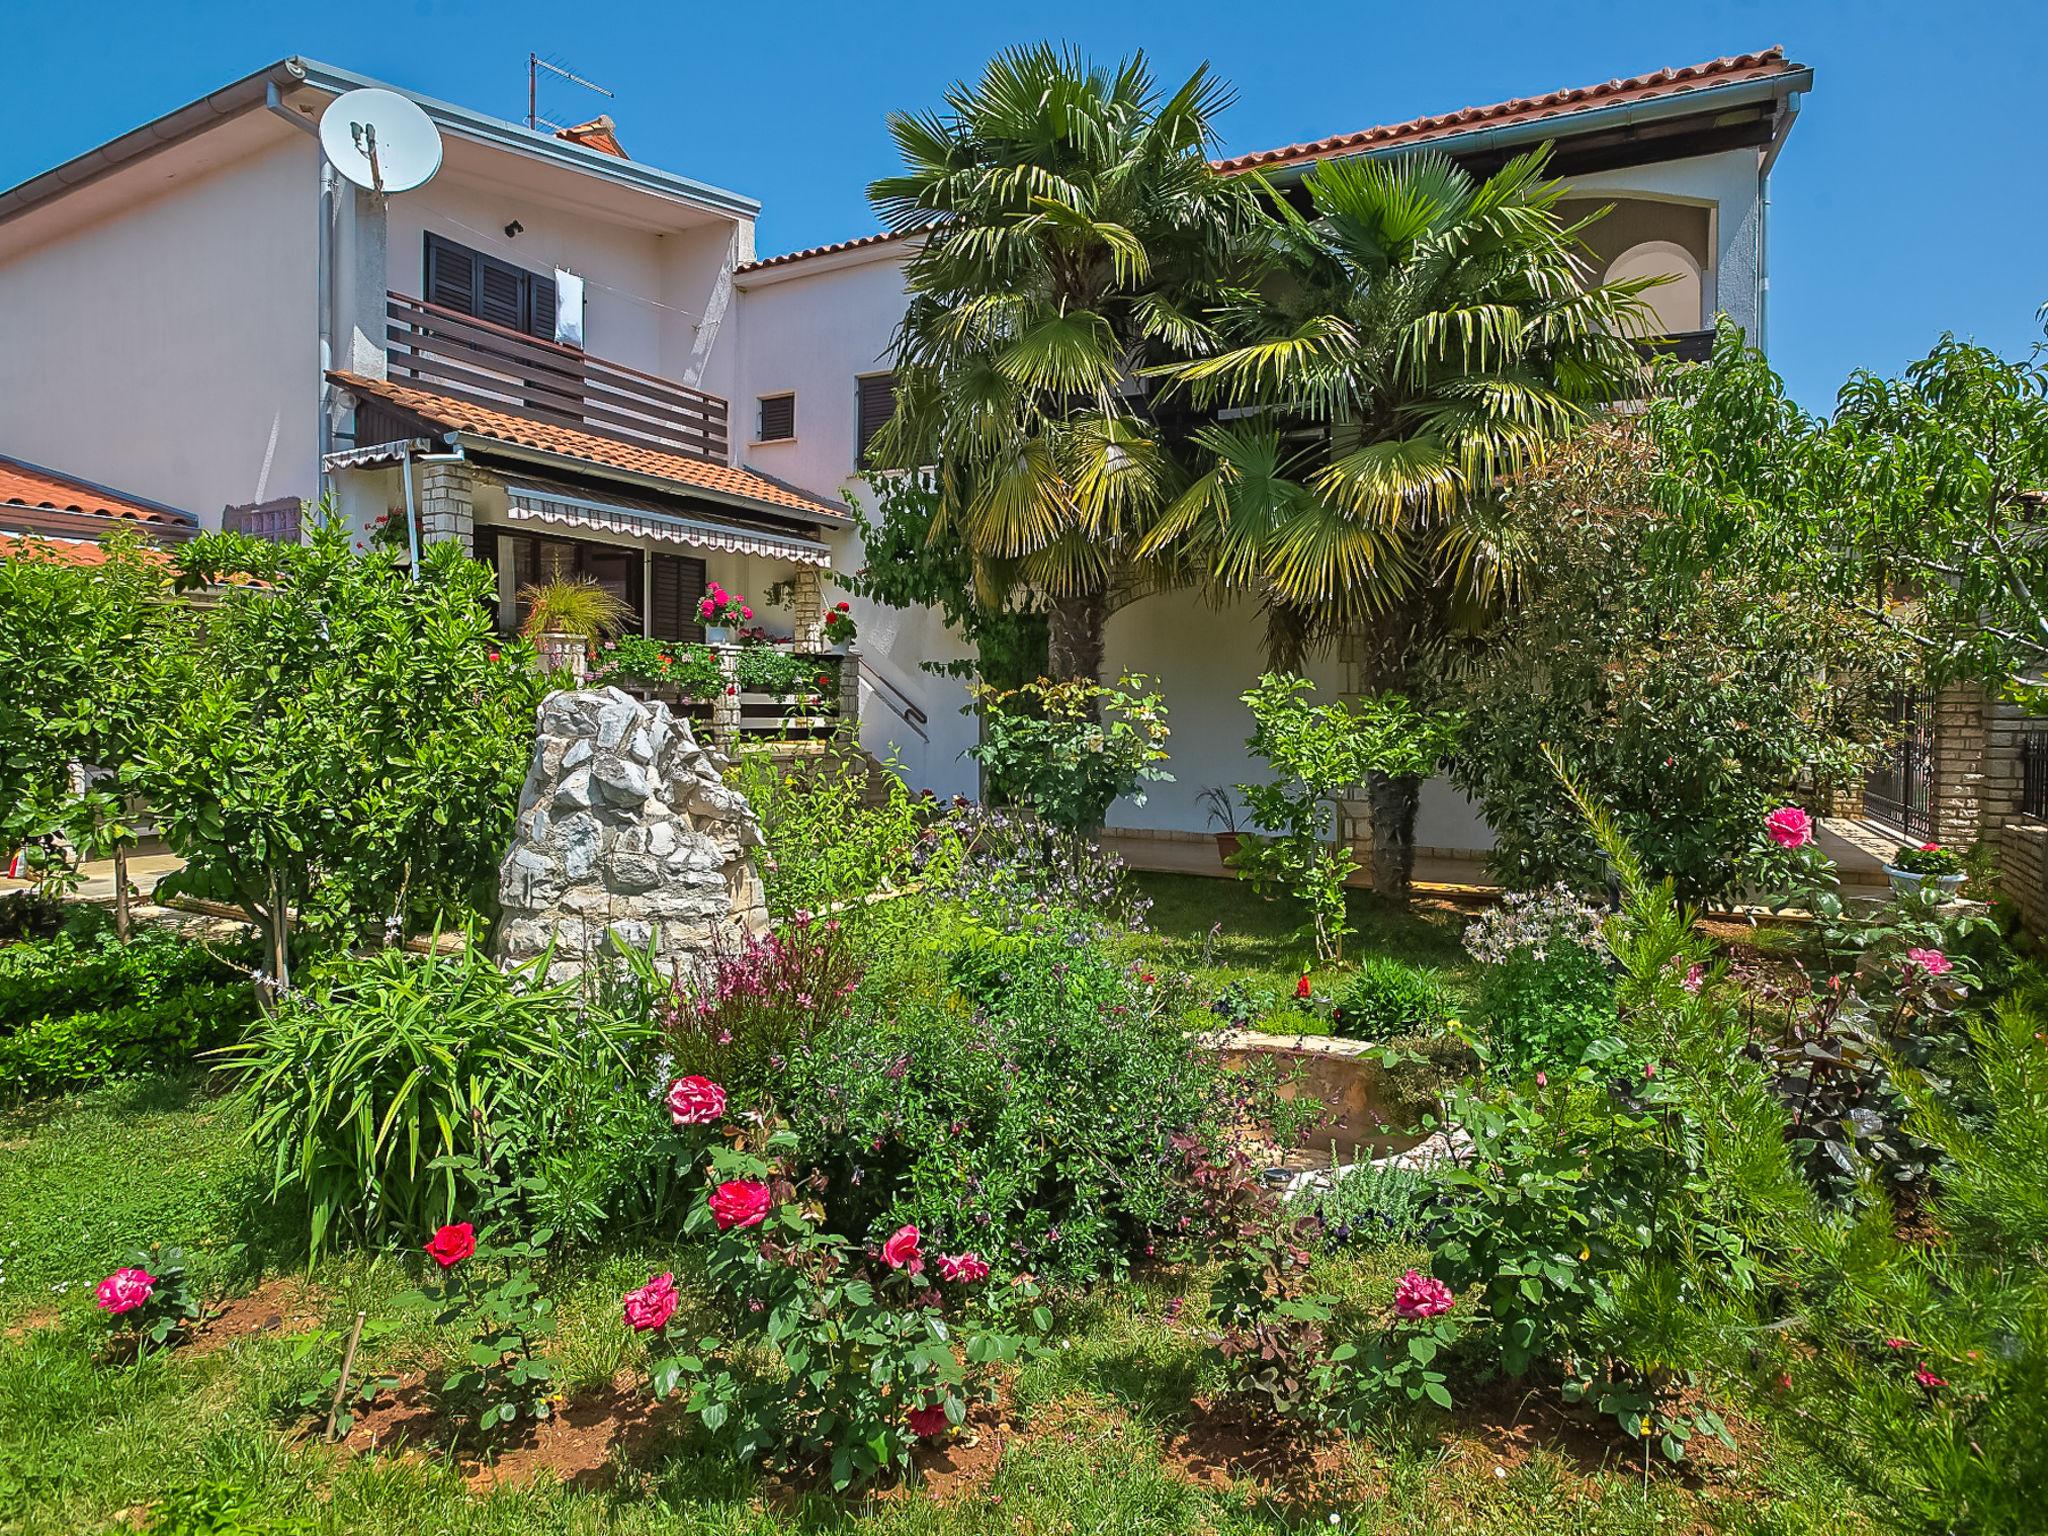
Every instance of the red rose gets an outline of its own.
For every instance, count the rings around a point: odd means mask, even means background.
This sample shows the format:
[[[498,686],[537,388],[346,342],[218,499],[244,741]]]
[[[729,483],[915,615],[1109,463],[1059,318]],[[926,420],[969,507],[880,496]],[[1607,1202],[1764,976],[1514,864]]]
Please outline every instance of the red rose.
[[[757,1226],[763,1221],[770,1208],[771,1202],[768,1186],[762,1181],[748,1179],[729,1181],[719,1185],[708,1195],[708,1203],[720,1231]]]
[[[937,1262],[940,1275],[945,1281],[955,1283],[974,1283],[987,1279],[990,1272],[989,1265],[976,1253],[970,1251],[959,1255],[940,1255]]]
[[[677,1304],[676,1290],[672,1273],[665,1272],[650,1279],[645,1285],[623,1295],[624,1320],[636,1331],[643,1332],[659,1329],[667,1323]]]
[[[907,1414],[907,1422],[913,1434],[923,1439],[931,1439],[943,1434],[948,1427],[947,1413],[943,1405],[930,1405],[909,1410]]]
[[[726,1093],[722,1086],[702,1076],[685,1076],[670,1083],[666,1100],[676,1126],[706,1125],[714,1123],[724,1115],[726,1107]]]
[[[842,612],[846,612],[850,611],[850,604],[844,600],[836,604],[837,611]]]
[[[1311,982],[1307,975],[1303,974],[1298,981],[1296,991],[1297,999],[1306,999],[1310,997],[1312,992]]]
[[[441,1226],[423,1249],[445,1271],[475,1253],[476,1245],[472,1224],[464,1222]]]
[[[494,650],[488,653],[488,660],[496,664],[500,659],[500,653]]]
[[[919,1229],[913,1225],[905,1225],[894,1233],[882,1246],[881,1257],[891,1268],[905,1270],[914,1275],[922,1273],[924,1260],[919,1247],[920,1237]]]

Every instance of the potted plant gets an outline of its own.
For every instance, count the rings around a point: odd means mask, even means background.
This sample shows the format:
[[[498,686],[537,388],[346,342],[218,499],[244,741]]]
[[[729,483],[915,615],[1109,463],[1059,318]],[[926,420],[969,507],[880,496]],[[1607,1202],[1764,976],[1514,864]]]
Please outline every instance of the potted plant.
[[[844,600],[824,612],[822,623],[822,630],[825,641],[834,654],[844,655],[857,634],[855,623],[851,617],[849,604]]]
[[[735,627],[754,619],[753,610],[741,595],[726,592],[717,582],[712,582],[698,604],[699,620],[704,627],[707,643],[715,645],[733,644]]]
[[[585,676],[589,650],[594,643],[620,633],[632,618],[632,609],[623,598],[587,578],[567,578],[529,584],[518,591],[518,601],[527,612],[521,633],[534,642],[543,673],[570,672],[580,684]]]
[[[1912,892],[1931,879],[1944,894],[1953,891],[1966,881],[1962,855],[1931,841],[1916,845],[1901,845],[1884,869],[1894,890],[1901,892]]]
[[[1199,793],[1197,801],[1207,807],[1208,821],[1220,829],[1214,834],[1220,861],[1227,867],[1240,850],[1241,836],[1235,824],[1235,805],[1227,789],[1222,786],[1209,786]]]

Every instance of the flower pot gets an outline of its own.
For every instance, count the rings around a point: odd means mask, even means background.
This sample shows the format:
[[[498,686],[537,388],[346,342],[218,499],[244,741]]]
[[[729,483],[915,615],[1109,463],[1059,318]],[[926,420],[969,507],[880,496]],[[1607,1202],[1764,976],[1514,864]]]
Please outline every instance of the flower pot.
[[[535,637],[537,663],[542,673],[550,675],[567,671],[579,687],[586,678],[588,662],[586,638],[580,635],[558,632],[547,632]]]
[[[1967,874],[1959,873],[1932,877],[1886,865],[1884,870],[1894,891],[1904,894],[1917,890],[1930,879],[1944,895],[1954,892],[1967,880]]]
[[[1214,833],[1220,862],[1228,866],[1230,860],[1238,853],[1241,843],[1241,835],[1233,830]]]
[[[733,630],[731,626],[723,625],[705,625],[705,643],[720,646],[730,646],[733,642]]]

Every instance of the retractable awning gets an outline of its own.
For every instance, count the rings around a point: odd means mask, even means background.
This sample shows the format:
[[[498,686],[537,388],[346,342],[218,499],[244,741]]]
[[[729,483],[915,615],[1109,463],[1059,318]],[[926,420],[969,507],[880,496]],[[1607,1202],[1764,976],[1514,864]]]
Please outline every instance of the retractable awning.
[[[622,496],[597,501],[567,489],[535,481],[505,481],[510,519],[591,529],[740,554],[756,555],[830,568],[831,550],[823,542],[767,529],[686,516],[646,501]]]

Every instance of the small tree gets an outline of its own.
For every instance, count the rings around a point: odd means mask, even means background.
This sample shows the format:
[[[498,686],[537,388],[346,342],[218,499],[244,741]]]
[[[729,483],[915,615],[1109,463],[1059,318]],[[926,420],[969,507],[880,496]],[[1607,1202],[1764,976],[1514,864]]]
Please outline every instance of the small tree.
[[[200,646],[162,662],[174,678],[130,779],[148,794],[169,843],[188,863],[168,887],[241,907],[265,941],[273,987],[286,985],[295,959],[376,937],[392,943],[429,925],[465,922],[494,911],[495,869],[509,836],[545,684],[532,670],[530,650],[495,638],[489,616],[491,571],[448,544],[426,550],[417,583],[383,557],[355,557],[346,532],[323,518],[308,545],[276,545],[227,534],[198,539],[184,554],[184,581],[224,587]]]
[[[1340,959],[1348,926],[1344,891],[1357,863],[1337,824],[1336,801],[1374,775],[1421,778],[1431,772],[1448,747],[1455,726],[1450,717],[1423,713],[1401,694],[1368,695],[1352,703],[1314,704],[1314,685],[1303,677],[1268,673],[1242,697],[1256,721],[1248,748],[1274,770],[1272,783],[1236,785],[1260,834],[1247,840],[1235,862],[1241,873],[1259,884],[1281,884],[1309,910],[1308,930],[1320,959]],[[1405,892],[1410,870],[1402,870],[1397,889]]]
[[[1143,804],[1145,782],[1170,781],[1171,776],[1154,765],[1166,761],[1166,711],[1160,694],[1140,691],[1147,679],[1127,674],[1117,688],[1095,683],[1037,681],[1012,690],[977,687],[973,696],[983,712],[984,739],[968,751],[989,773],[991,782],[1033,808],[1043,822],[1069,835],[1084,836],[1101,828],[1110,804],[1126,795]]]
[[[81,856],[112,854],[116,865],[115,928],[124,941],[128,931],[126,852],[133,839],[116,775],[137,751],[142,733],[163,702],[156,694],[162,675],[151,660],[188,644],[190,613],[170,600],[171,568],[134,530],[118,530],[102,545],[103,560],[86,566],[59,558],[51,547],[32,543],[0,564],[0,720],[7,722],[0,744],[0,849],[42,839],[61,839]],[[59,868],[53,876],[61,881],[76,872]]]

